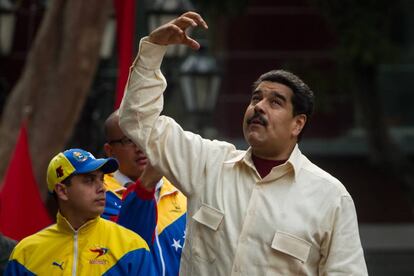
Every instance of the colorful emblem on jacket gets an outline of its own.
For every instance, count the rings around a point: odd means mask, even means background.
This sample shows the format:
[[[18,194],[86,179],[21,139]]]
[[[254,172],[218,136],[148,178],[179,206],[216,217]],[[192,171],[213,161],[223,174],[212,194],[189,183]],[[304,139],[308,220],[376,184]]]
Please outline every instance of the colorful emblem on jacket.
[[[95,259],[101,256],[106,254],[109,251],[108,248],[101,247],[97,247],[93,249],[90,249],[90,251],[98,254],[95,258]]]
[[[74,153],[73,151],[73,156],[78,162],[82,162],[88,159],[88,156],[87,156],[80,152],[75,151]]]
[[[97,259],[100,257],[108,253],[109,251],[109,249],[104,247],[97,246],[97,247],[90,249],[88,249],[92,252],[97,254],[94,259],[89,260],[89,264],[98,265],[104,265],[108,263],[108,260],[104,259]]]

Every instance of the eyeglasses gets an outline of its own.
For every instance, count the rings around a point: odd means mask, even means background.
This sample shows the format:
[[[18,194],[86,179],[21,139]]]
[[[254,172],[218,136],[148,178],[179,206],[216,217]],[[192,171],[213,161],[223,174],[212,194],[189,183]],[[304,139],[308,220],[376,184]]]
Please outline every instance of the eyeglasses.
[[[127,137],[125,136],[119,139],[116,139],[108,141],[109,144],[119,143],[124,146],[129,146],[134,145],[134,142],[130,139]]]

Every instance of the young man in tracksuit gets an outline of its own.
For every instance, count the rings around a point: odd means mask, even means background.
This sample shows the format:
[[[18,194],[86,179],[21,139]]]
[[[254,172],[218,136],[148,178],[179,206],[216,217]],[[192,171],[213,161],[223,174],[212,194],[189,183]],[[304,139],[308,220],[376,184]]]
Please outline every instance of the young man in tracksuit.
[[[57,198],[59,209],[56,223],[22,240],[15,248],[6,267],[5,275],[146,275],[156,275],[147,243],[137,234],[108,220],[100,218],[105,206],[105,190],[103,182],[104,174],[115,171],[118,167],[117,161],[113,158],[97,159],[89,152],[79,149],[70,149],[55,156],[50,162],[47,173],[48,190]]]

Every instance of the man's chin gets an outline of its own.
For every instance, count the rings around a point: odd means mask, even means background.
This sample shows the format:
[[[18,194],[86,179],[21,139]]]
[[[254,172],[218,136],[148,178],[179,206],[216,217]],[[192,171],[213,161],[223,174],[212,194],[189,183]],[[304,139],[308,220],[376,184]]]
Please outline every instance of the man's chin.
[[[103,205],[102,207],[100,206],[96,208],[93,213],[94,213],[95,216],[99,216],[104,213],[105,208],[104,207]]]
[[[103,209],[101,210],[90,211],[88,216],[88,220],[92,220],[100,216],[104,213],[104,210]]]
[[[259,146],[263,144],[263,136],[256,132],[251,132],[246,135],[246,140],[250,146],[254,148],[254,147]]]

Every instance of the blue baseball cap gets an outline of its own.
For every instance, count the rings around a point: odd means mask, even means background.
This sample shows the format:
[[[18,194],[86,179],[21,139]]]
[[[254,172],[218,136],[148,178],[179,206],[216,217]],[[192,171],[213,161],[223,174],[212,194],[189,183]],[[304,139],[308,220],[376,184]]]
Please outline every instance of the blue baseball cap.
[[[48,188],[49,192],[53,192],[56,184],[61,182],[68,177],[73,174],[82,174],[91,172],[100,169],[104,174],[113,172],[117,170],[119,166],[117,160],[113,158],[100,158],[96,159],[91,153],[81,149],[76,148],[67,150],[58,154],[50,161],[47,172],[47,180]]]

